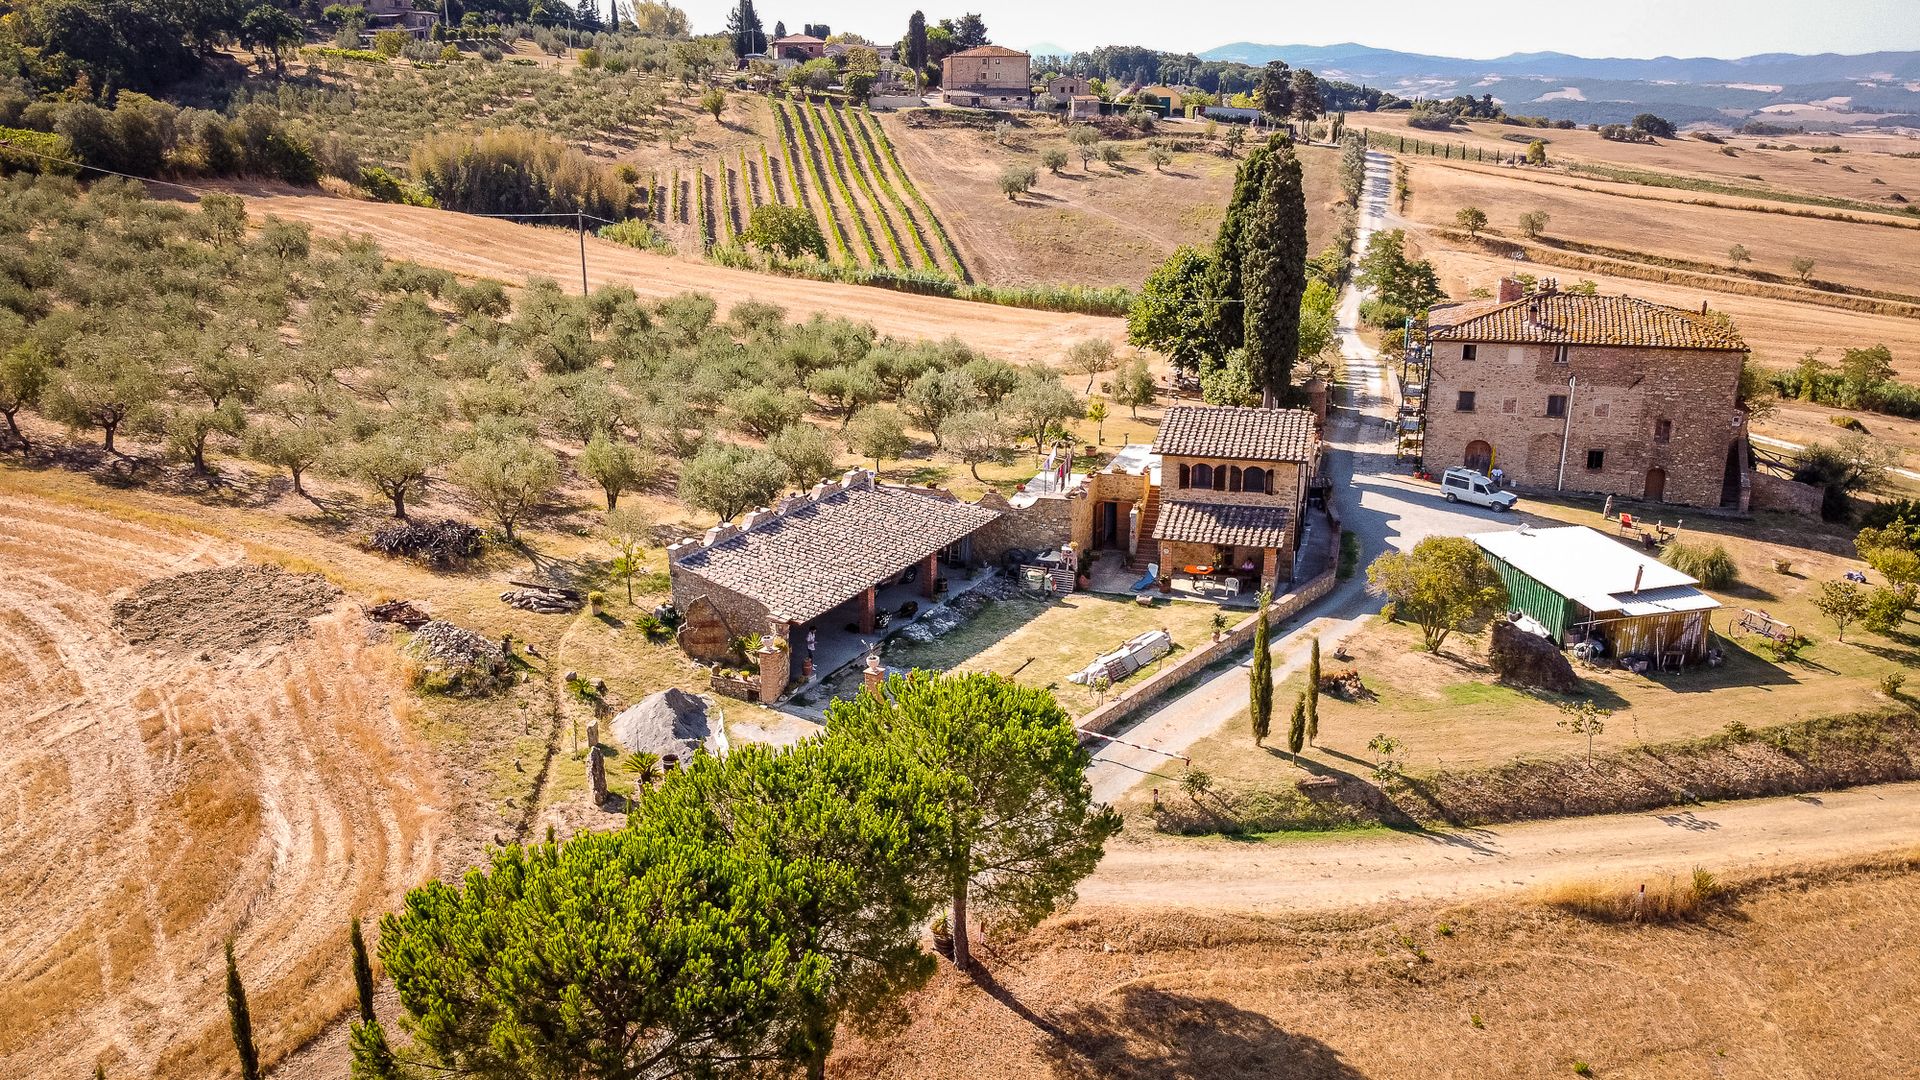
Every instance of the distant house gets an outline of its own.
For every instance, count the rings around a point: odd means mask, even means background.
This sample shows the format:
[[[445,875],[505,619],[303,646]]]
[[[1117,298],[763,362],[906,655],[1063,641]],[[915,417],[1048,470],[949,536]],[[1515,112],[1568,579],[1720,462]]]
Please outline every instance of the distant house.
[[[775,61],[788,60],[800,62],[824,57],[827,44],[825,40],[810,35],[801,34],[784,36],[774,40],[769,48]]]
[[[1182,109],[1182,97],[1180,91],[1171,87],[1157,84],[1139,89],[1134,93],[1135,103],[1158,112],[1163,116],[1171,116],[1176,114]]]
[[[1068,103],[1067,119],[1072,120],[1089,120],[1096,119],[1103,114],[1104,104],[1099,97],[1089,94],[1073,96]]]
[[[1067,108],[1074,97],[1091,95],[1091,78],[1080,75],[1059,75],[1048,81],[1045,88],[1048,106],[1054,108]]]
[[[1508,590],[1511,608],[1524,614],[1549,639],[1564,646],[1600,641],[1610,657],[1641,657],[1660,669],[1704,660],[1711,638],[1709,619],[1720,604],[1698,588],[1698,580],[1586,527],[1573,526],[1541,529],[1526,528],[1469,536],[1486,555]]]
[[[1748,347],[1724,317],[1625,296],[1559,292],[1551,281],[1532,294],[1509,278],[1495,299],[1437,306],[1429,314],[1427,341],[1430,347],[1422,451],[1424,466],[1435,474],[1458,464],[1489,475],[1497,468],[1508,485],[1521,489],[1605,494],[1662,503],[1747,510],[1751,500],[1747,415],[1740,399],[1740,378]]]
[[[361,0],[360,5],[368,14],[368,22],[364,32],[369,36],[375,32],[397,30],[423,40],[431,35],[433,27],[439,23],[440,18],[437,12],[415,10],[409,0]]]
[[[996,109],[1031,109],[1034,103],[1030,56],[1026,53],[997,46],[987,45],[955,53],[942,60],[942,102],[950,105]]]

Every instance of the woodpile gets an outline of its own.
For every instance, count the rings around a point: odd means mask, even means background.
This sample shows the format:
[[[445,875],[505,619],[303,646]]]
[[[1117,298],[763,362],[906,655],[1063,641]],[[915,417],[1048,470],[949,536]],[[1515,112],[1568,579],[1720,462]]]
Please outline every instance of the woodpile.
[[[506,684],[511,678],[511,668],[500,645],[471,630],[443,621],[429,621],[416,630],[403,651],[421,667],[421,686],[431,692],[455,694],[486,694]]]
[[[508,584],[516,587],[500,593],[500,601],[517,608],[543,614],[569,614],[579,609],[583,598],[578,591],[562,587],[510,580]]]
[[[1505,618],[1494,621],[1491,630],[1489,654],[1490,663],[1503,682],[1559,693],[1569,693],[1579,688],[1580,681],[1564,654],[1553,642],[1525,630]]]
[[[481,531],[477,526],[448,519],[435,522],[396,522],[374,532],[370,545],[373,549],[392,556],[405,556],[434,567],[448,567],[478,555],[481,548]]]
[[[397,624],[410,630],[417,629],[429,621],[430,617],[424,610],[408,601],[400,600],[391,600],[366,609],[367,616],[373,621]]]

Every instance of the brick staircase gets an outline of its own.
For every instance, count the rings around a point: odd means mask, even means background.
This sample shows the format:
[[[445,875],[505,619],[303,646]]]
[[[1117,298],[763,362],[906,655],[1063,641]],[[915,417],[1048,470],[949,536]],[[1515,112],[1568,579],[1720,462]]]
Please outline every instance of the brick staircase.
[[[1152,538],[1160,509],[1160,487],[1155,485],[1150,487],[1146,498],[1141,507],[1139,540],[1136,553],[1129,557],[1127,564],[1128,569],[1136,573],[1144,573],[1148,565],[1158,558],[1158,545]]]

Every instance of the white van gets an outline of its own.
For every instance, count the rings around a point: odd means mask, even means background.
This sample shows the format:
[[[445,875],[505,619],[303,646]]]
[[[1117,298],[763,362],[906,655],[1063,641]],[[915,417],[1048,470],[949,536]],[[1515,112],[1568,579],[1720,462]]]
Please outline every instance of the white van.
[[[1441,481],[1442,492],[1448,502],[1464,502],[1493,509],[1502,512],[1511,510],[1518,499],[1513,493],[1496,489],[1488,476],[1463,467],[1454,467],[1446,470]]]

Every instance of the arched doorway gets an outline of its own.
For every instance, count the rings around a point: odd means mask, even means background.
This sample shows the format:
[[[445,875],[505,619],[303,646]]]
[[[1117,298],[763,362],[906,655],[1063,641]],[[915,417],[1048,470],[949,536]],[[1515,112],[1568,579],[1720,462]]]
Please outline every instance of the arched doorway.
[[[1648,470],[1645,483],[1644,497],[1647,501],[1660,502],[1664,501],[1667,477],[1663,468],[1655,467]]]
[[[1481,440],[1474,440],[1467,445],[1463,463],[1468,469],[1484,474],[1490,474],[1493,457],[1493,449],[1488,442]]]

